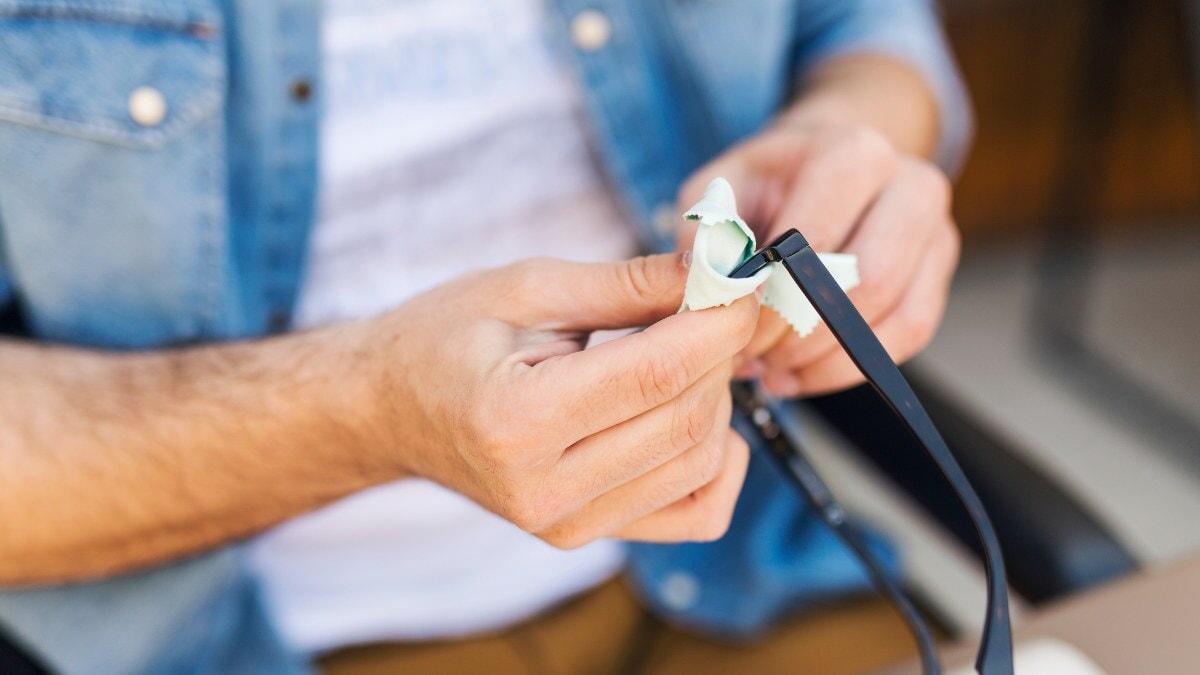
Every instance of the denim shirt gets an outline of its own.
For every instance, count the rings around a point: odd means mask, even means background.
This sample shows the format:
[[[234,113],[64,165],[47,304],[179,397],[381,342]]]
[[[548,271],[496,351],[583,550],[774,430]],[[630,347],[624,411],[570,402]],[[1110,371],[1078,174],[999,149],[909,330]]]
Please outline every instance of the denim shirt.
[[[144,349],[266,335],[286,331],[301,282],[315,197],[321,85],[318,0],[0,0],[0,308],[14,301],[35,340],[113,349]],[[651,247],[669,247],[677,217],[674,200],[677,187],[700,163],[764,126],[792,95],[799,74],[824,60],[850,52],[878,52],[904,60],[925,76],[940,104],[942,128],[937,160],[950,170],[962,155],[971,129],[966,99],[929,0],[548,0],[547,7],[557,47],[581,83],[590,125],[604,171]],[[54,670],[73,673],[145,673],[306,672],[305,656],[289,653],[271,624],[236,545],[150,570],[95,582],[0,591],[0,628]],[[759,456],[754,458],[729,534],[718,543],[674,546],[631,545],[630,576],[649,605],[669,619],[721,635],[750,635],[785,613],[866,586],[859,567]],[[612,29],[604,45],[575,45],[571,23],[582,11],[600,12]]]

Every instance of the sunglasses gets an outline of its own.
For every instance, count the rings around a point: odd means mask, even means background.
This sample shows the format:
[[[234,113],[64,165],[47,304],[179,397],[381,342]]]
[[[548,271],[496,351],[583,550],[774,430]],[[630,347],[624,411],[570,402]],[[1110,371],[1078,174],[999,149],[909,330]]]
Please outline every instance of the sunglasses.
[[[980,675],[1009,675],[1013,674],[1012,637],[1007,580],[1000,545],[984,506],[913,391],[881,343],[803,236],[793,228],[770,243],[727,275],[732,278],[750,278],[769,265],[780,262],[823,320],[849,357],[934,462],[956,494],[967,513],[982,544],[987,577],[987,613],[974,667]],[[877,562],[855,533],[846,527],[846,514],[806,457],[784,437],[766,405],[752,385],[742,383],[734,386],[734,397],[766,440],[772,455],[819,515],[849,547],[863,563],[874,586],[895,605],[916,637],[921,655],[923,673],[931,675],[941,674],[930,629],[909,599]]]

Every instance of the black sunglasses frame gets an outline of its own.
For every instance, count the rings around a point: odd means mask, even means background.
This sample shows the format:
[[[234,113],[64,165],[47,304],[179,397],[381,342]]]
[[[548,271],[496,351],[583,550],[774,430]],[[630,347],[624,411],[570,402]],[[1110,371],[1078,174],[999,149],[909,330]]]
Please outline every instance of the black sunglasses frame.
[[[1007,579],[1000,545],[992,524],[981,501],[913,391],[874,333],[806,240],[797,230],[792,229],[771,242],[728,275],[732,278],[749,278],[772,263],[781,263],[871,386],[893,411],[934,462],[955,492],[976,530],[982,545],[988,585],[987,610],[975,666],[979,675],[1011,675],[1013,671],[1012,638]],[[789,444],[774,443],[772,448],[797,485],[839,534],[845,538],[839,507],[802,454]],[[894,602],[911,626],[914,616],[919,619],[907,598],[893,588],[885,575],[880,575],[866,552],[851,539],[846,542],[864,561],[877,587]],[[926,674],[940,673],[936,658],[926,653],[929,646],[928,630],[915,630],[923,655],[923,666]]]

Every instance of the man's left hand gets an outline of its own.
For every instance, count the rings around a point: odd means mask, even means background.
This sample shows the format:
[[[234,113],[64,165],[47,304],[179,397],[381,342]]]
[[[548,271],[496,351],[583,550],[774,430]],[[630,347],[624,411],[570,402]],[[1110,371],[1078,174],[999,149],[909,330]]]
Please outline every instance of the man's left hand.
[[[809,124],[785,120],[722,154],[691,177],[681,189],[679,202],[686,207],[699,199],[710,179],[723,175],[733,185],[741,211],[762,245],[791,228],[799,230],[819,253],[837,251],[856,254],[862,283],[848,294],[897,363],[912,357],[929,343],[943,315],[960,248],[960,238],[950,211],[952,190],[948,178],[930,162],[898,152],[883,134],[861,125]],[[761,377],[765,389],[777,396],[813,395],[843,389],[863,380],[824,324],[803,340],[772,310],[762,312],[754,337],[739,357],[738,377]],[[680,246],[690,248],[695,227],[680,233]]]

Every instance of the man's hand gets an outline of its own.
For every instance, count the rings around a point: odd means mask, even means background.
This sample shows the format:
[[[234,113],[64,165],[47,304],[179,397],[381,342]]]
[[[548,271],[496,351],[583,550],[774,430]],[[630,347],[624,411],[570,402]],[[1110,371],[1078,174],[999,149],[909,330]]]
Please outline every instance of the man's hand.
[[[534,260],[461,279],[409,302],[390,315],[361,325],[367,350],[377,356],[379,416],[395,433],[380,447],[401,449],[406,471],[429,478],[462,493],[555,546],[570,548],[607,536],[654,541],[712,540],[725,532],[748,464],[748,446],[730,429],[732,357],[748,343],[756,323],[757,303],[752,297],[725,308],[677,314],[687,273],[678,254],[607,264],[575,264],[551,260]],[[590,331],[647,325],[647,330],[583,349]]]
[[[362,489],[414,474],[427,477],[464,494],[553,544],[570,548],[604,535],[658,541],[712,539],[728,525],[747,462],[747,447],[729,428],[728,382],[736,354],[745,356],[742,375],[762,370],[767,387],[780,394],[813,393],[851,384],[858,376],[825,332],[797,342],[770,313],[761,319],[753,296],[728,307],[677,314],[686,275],[679,256],[661,256],[601,266],[536,260],[466,278],[427,293],[381,317],[274,339],[143,353],[113,353],[0,340],[0,584],[84,579],[124,571],[227,543]],[[726,175],[763,239],[792,226],[801,230],[818,249],[856,252],[865,284],[851,295],[896,358],[905,358],[926,342],[941,314],[958,247],[945,179],[925,163],[903,156],[865,126],[881,128],[911,153],[927,146],[934,113],[917,75],[884,59],[846,56],[813,73],[804,109],[708,165],[684,190],[683,202],[692,202],[712,175]],[[648,330],[583,350],[590,330],[651,325]],[[862,111],[886,111],[888,119],[865,125]]]
[[[899,153],[884,135],[863,125],[831,123],[784,117],[775,126],[737,146],[698,171],[682,188],[679,201],[684,208],[699,199],[710,179],[723,175],[733,185],[741,211],[762,245],[791,228],[799,230],[817,251],[857,253],[862,284],[848,294],[895,360],[905,361],[927,345],[942,317],[959,252],[959,236],[950,213],[951,191],[948,179],[929,162]],[[837,390],[858,383],[863,378],[823,324],[808,338],[798,338],[774,311],[763,311],[754,337],[739,357],[738,377],[761,377],[765,389],[778,396],[812,395]],[[695,228],[680,232],[680,247],[690,248]]]
[[[676,315],[686,277],[680,255],[594,265],[537,260],[473,276],[431,291],[380,317],[272,339],[143,353],[112,353],[0,340],[0,584],[57,582],[109,575],[228,543],[362,489],[414,475],[427,477],[466,495],[555,545],[569,548],[603,536],[659,541],[712,539],[724,533],[748,462],[747,446],[729,427],[732,358],[752,336],[759,308],[752,297],[729,307]],[[645,331],[583,350],[589,330],[646,326]]]

